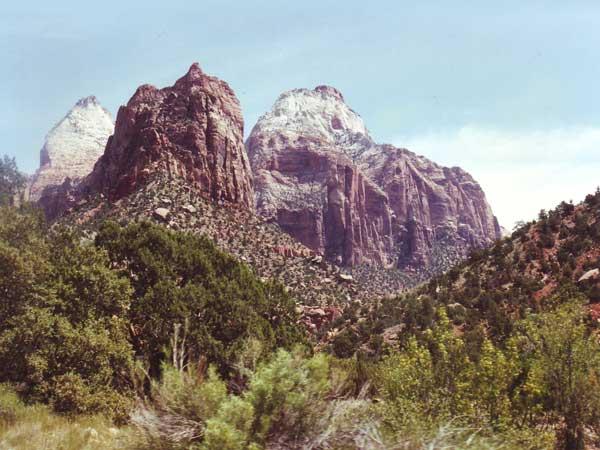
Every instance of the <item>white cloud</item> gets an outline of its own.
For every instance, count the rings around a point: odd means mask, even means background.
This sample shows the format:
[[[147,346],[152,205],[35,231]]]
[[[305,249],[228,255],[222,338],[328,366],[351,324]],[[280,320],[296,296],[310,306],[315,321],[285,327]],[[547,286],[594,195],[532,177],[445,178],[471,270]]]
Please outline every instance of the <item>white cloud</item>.
[[[459,166],[470,172],[482,186],[495,213],[504,227],[511,228],[516,221],[534,219],[541,208],[550,209],[563,200],[581,201],[587,193],[593,192],[600,183],[600,128],[584,127],[525,132],[506,131],[476,126],[466,126],[456,131],[395,139],[396,145],[408,148],[441,164],[449,166]]]

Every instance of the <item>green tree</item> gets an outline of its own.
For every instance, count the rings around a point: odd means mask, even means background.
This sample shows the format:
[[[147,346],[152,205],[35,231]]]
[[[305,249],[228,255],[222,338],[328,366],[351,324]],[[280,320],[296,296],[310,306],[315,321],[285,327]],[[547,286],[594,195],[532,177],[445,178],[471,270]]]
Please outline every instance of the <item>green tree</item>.
[[[249,339],[257,339],[263,343],[266,353],[280,346],[289,346],[303,340],[303,333],[298,325],[294,301],[279,284],[271,282],[263,283],[249,269],[234,258],[218,250],[210,240],[201,236],[167,230],[163,227],[146,222],[121,227],[111,222],[104,224],[96,239],[97,246],[107,251],[113,265],[129,278],[134,289],[134,297],[129,315],[134,331],[134,344],[138,353],[148,359],[152,375],[158,377],[161,365],[169,352],[178,351],[183,357],[184,363],[195,362],[203,358],[217,365],[223,375],[231,375],[234,365]],[[176,332],[179,349],[174,349]]]
[[[474,418],[481,421],[483,426],[490,425],[496,428],[501,428],[509,423],[511,416],[511,399],[512,389],[516,382],[519,372],[519,366],[513,355],[514,350],[511,346],[508,355],[494,345],[488,338],[484,338],[480,349],[478,361],[474,364],[472,377],[469,383],[468,392],[476,408]]]
[[[13,205],[24,188],[26,181],[26,177],[18,170],[15,158],[11,158],[6,155],[2,158],[0,158],[0,205]]]
[[[129,372],[132,362],[132,350],[128,341],[126,312],[129,305],[131,291],[128,281],[110,269],[107,255],[90,244],[82,243],[76,235],[65,231],[48,232],[37,212],[4,207],[0,221],[0,381],[19,383],[22,393],[30,398],[50,402],[60,412],[90,412],[101,411],[125,418],[126,410]]]
[[[385,401],[383,405],[384,415],[391,428],[396,430],[407,425],[427,426],[452,417],[471,415],[472,411],[469,394],[469,378],[473,373],[472,365],[467,356],[467,351],[462,339],[455,334],[444,309],[439,309],[436,313],[437,317],[434,326],[415,336],[411,336],[402,350],[393,352],[379,363],[374,379],[376,388]]]
[[[525,388],[525,392],[539,403],[542,410],[551,417],[556,417],[558,423],[562,424],[559,439],[565,450],[579,450],[584,448],[585,427],[600,428],[600,345],[597,338],[586,325],[584,309],[580,301],[572,301],[559,306],[553,311],[531,316],[522,325],[520,341],[523,348],[528,350],[531,363]]]

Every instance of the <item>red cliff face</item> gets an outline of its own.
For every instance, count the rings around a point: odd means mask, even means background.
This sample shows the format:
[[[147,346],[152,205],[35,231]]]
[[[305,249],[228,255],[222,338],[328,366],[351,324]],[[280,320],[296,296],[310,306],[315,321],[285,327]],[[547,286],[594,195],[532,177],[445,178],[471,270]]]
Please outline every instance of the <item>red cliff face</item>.
[[[255,181],[258,211],[265,217],[275,221],[282,229],[316,252],[340,264],[352,265],[364,262],[387,265],[391,262],[388,257],[392,250],[391,216],[386,195],[359,171],[351,159],[328,148],[323,142],[298,139],[269,147],[273,152],[262,168],[257,167]],[[260,149],[275,143],[278,138],[268,134],[254,133],[248,142],[248,149],[258,163]]]
[[[450,168],[442,167],[405,149],[397,148],[390,145],[376,145],[362,153],[357,162],[361,170],[372,180],[386,192],[395,222],[399,225],[399,231],[396,236],[401,245],[398,254],[399,265],[426,266],[433,263],[432,249],[439,243],[445,246],[454,246],[462,253],[473,247],[483,247],[500,237],[500,229],[490,207],[480,186],[468,173],[457,167]]]
[[[444,168],[407,150],[387,145],[377,145],[370,138],[361,118],[345,104],[342,95],[335,89],[322,86],[312,91],[305,89],[290,91],[279,98],[271,111],[263,116],[255,126],[246,144],[254,173],[258,213],[277,222],[283,229],[309,247],[344,266],[371,263],[388,266],[443,269],[474,246],[485,246],[499,237],[500,230],[482,190],[470,175],[458,168]]]
[[[252,209],[254,205],[251,172],[243,142],[243,122],[239,103],[232,89],[223,81],[204,74],[197,64],[193,64],[187,73],[171,87],[160,89],[147,85],[140,86],[126,106],[122,106],[118,112],[114,135],[110,137],[103,155],[88,178],[83,182],[82,189],[87,192],[101,192],[113,201],[131,193],[147,181],[154,172],[159,171],[184,180],[193,188],[211,200],[234,203]]]

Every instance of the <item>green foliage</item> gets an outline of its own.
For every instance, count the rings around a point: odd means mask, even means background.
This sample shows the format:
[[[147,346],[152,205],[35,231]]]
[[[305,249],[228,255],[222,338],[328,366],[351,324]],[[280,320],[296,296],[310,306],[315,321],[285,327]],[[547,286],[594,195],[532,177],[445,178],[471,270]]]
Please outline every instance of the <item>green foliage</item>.
[[[134,289],[134,296],[129,317],[140,338],[134,341],[137,353],[150,360],[152,375],[158,375],[158,370],[168,351],[172,351],[172,337],[176,327],[180,327],[185,335],[184,359],[186,363],[206,358],[216,364],[223,375],[231,374],[235,363],[248,339],[259,339],[267,352],[277,347],[287,347],[303,340],[303,334],[296,322],[295,302],[284,290],[282,286],[273,282],[263,283],[244,265],[217,249],[213,243],[204,237],[169,231],[162,227],[148,223],[133,224],[123,228],[114,223],[105,223],[96,239],[97,245],[107,251],[114,267],[129,278]]]
[[[128,428],[116,428],[112,422],[101,416],[72,416],[56,415],[44,404],[26,405],[11,386],[5,385],[0,385],[0,448],[18,450],[42,449],[53,450],[93,450],[97,449],[112,450],[134,449],[137,445],[138,439]]]
[[[211,368],[206,377],[190,369],[182,371],[166,365],[163,369],[164,377],[160,383],[155,383],[152,394],[152,402],[133,415],[134,423],[149,440],[159,440],[164,448],[173,448],[194,442],[202,449],[259,449],[271,439],[275,437],[294,442],[311,434],[328,407],[326,396],[330,389],[330,372],[329,357],[324,354],[308,357],[298,349],[293,353],[280,349],[249,374],[248,390],[239,395],[227,391],[225,384]]]
[[[186,371],[182,371],[167,365],[163,365],[163,377],[159,383],[155,382],[152,396],[160,401],[161,407],[165,408],[173,414],[177,414],[198,422],[205,422],[216,414],[222,404],[227,398],[227,386],[218,376],[213,367],[209,368],[206,378],[203,374],[198,373],[192,368]]]
[[[477,362],[472,365],[471,371],[466,391],[473,408],[472,416],[473,422],[480,426],[490,426],[496,429],[503,429],[510,425],[512,410],[511,400],[513,389],[519,374],[519,367],[515,358],[513,346],[504,352],[493,344],[489,339],[484,338],[479,351]]]
[[[581,303],[576,301],[560,305],[556,310],[529,317],[520,328],[520,332],[515,339],[522,347],[530,362],[526,384],[522,390],[531,398],[530,402],[550,417],[557,417],[563,425],[561,438],[565,449],[583,449],[586,426],[600,431],[600,346],[597,336],[591,333],[586,323]]]
[[[15,159],[5,155],[0,160],[0,206],[11,206],[18,200],[18,196],[25,187],[26,177],[18,170]]]
[[[453,334],[452,328],[444,310],[438,310],[438,324],[418,336],[410,337],[403,351],[390,353],[379,365],[376,372],[375,385],[380,395],[386,400],[383,405],[384,417],[393,428],[415,425],[414,421],[432,424],[447,420],[456,416],[465,416],[472,413],[472,405],[469,401],[470,388],[469,383],[474,368],[467,356],[463,341]]]
[[[51,402],[60,412],[106,413],[123,420],[127,414],[128,373],[132,363],[132,353],[127,334],[125,314],[130,302],[129,282],[110,270],[107,255],[90,245],[82,244],[76,236],[65,231],[47,234],[43,222],[36,213],[6,208],[0,219],[0,289],[3,297],[0,306],[0,380],[20,383],[22,393],[30,399]]]
[[[296,323],[295,303],[278,283],[261,283],[247,267],[220,251],[206,238],[168,231],[156,225],[138,224],[124,228],[108,222],[100,232],[95,245],[82,239],[72,231],[59,228],[49,231],[38,212],[4,207],[0,221],[0,380],[21,383],[23,395],[30,399],[50,402],[59,412],[92,413],[100,411],[121,419],[126,417],[127,399],[132,393],[131,371],[134,351],[150,365],[150,376],[160,377],[160,366],[168,356],[178,364],[191,365],[207,360],[217,365],[223,375],[237,373],[236,365],[243,356],[247,339],[260,343],[260,352],[252,357],[259,358],[278,347],[287,346],[303,341],[303,332]],[[197,405],[197,415],[209,405],[203,397],[202,406]],[[180,401],[194,402],[194,396],[184,395]]]
[[[255,417],[252,428],[253,433],[261,443],[264,443],[269,435],[274,432],[286,435],[290,438],[297,438],[315,423],[319,409],[314,407],[324,400],[325,395],[329,388],[329,363],[327,357],[322,354],[306,359],[297,351],[291,354],[280,349],[271,361],[258,369],[250,383],[249,390],[246,397],[254,407]]]
[[[208,420],[205,429],[203,442],[201,448],[208,450],[246,450],[250,444],[249,438],[254,417],[254,411],[252,405],[247,401],[236,396],[232,396],[222,403],[215,417]],[[252,447],[258,450],[258,446],[255,442]]]
[[[474,251],[468,262],[406,294],[369,305],[351,304],[331,329],[342,327],[328,347],[337,357],[300,350],[296,344],[305,342],[293,301],[280,284],[260,281],[247,266],[218,250],[208,239],[146,223],[124,226],[105,222],[93,243],[69,229],[47,229],[39,213],[27,208],[0,207],[0,381],[18,387],[19,397],[9,387],[0,387],[0,445],[18,449],[23,435],[5,432],[25,420],[26,411],[65,430],[81,448],[94,444],[48,413],[47,407],[23,405],[22,400],[44,402],[65,418],[100,413],[124,423],[132,410],[134,391],[140,396],[131,419],[137,433],[131,448],[257,450],[277,445],[292,448],[548,448],[581,449],[600,429],[600,343],[582,302],[565,301],[582,294],[587,299],[600,298],[596,281],[574,283],[581,272],[598,266],[597,256],[582,262],[573,257],[594,248],[600,238],[600,190],[577,207],[565,203],[516,230],[512,239],[500,240],[491,249]],[[555,282],[555,297],[539,301],[540,290],[549,277]],[[116,445],[108,438],[104,449]]]

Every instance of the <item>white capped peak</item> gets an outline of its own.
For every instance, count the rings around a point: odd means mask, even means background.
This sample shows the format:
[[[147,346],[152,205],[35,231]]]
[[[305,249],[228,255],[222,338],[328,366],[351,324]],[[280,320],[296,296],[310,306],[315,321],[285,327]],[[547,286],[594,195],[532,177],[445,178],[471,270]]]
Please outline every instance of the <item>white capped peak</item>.
[[[99,105],[97,98],[93,95],[79,99],[77,102],[75,106],[84,107],[90,106],[91,105]]]
[[[261,129],[276,130],[283,130],[301,135],[317,137],[335,143],[342,141],[347,141],[349,136],[362,135],[368,137],[368,132],[361,117],[346,104],[342,95],[337,89],[329,86],[319,86],[313,90],[307,89],[296,89],[285,92],[277,99],[270,112],[262,116],[257,124]]]
[[[114,132],[114,124],[110,113],[100,105],[95,96],[89,96],[79,100],[67,114],[64,118],[59,121],[46,136],[45,142],[40,154],[40,168],[34,176],[31,188],[31,194],[32,200],[37,200],[46,186],[53,184],[60,184],[67,177],[74,179],[80,178],[88,174],[99,157],[103,154],[108,138]]]

